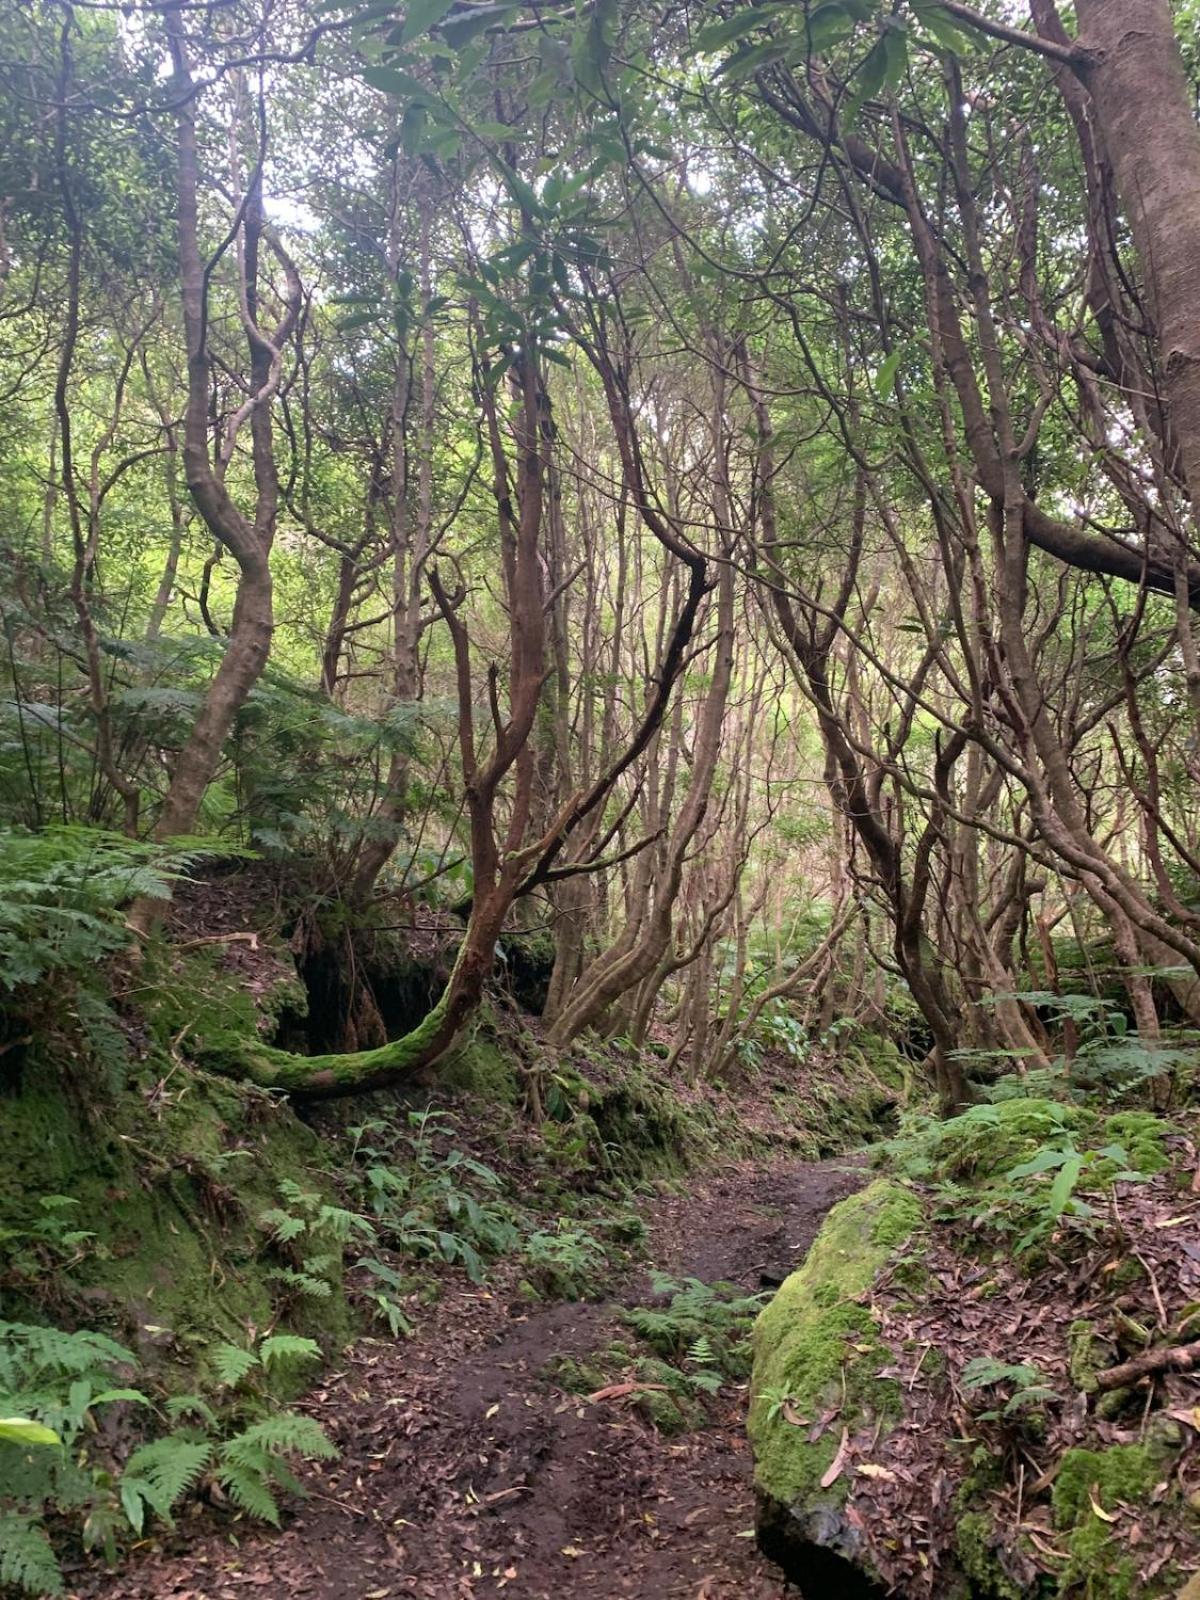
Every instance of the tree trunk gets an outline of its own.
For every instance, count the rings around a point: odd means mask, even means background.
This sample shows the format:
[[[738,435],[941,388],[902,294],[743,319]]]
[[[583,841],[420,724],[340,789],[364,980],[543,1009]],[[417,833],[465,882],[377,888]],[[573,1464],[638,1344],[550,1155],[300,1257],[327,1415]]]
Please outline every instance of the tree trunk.
[[[1141,264],[1159,348],[1170,423],[1178,442],[1183,469],[1194,502],[1200,502],[1200,136],[1184,63],[1168,0],[1077,0],[1080,42],[1090,54],[1083,71]]]

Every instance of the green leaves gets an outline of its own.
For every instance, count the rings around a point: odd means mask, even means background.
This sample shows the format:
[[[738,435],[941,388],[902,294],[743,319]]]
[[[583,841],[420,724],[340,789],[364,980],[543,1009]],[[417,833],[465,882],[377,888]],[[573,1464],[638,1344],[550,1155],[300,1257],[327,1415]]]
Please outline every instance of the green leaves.
[[[127,1462],[120,1486],[122,1505],[135,1532],[141,1534],[146,1508],[169,1523],[171,1510],[185,1492],[197,1483],[212,1455],[212,1443],[189,1432],[169,1434],[134,1451]]]
[[[410,0],[400,35],[400,45],[407,45],[425,33],[448,13],[457,0]]]
[[[876,392],[881,398],[886,399],[890,395],[904,352],[902,348],[897,348],[890,353],[882,364],[874,379],[874,385]]]
[[[0,1512],[0,1585],[12,1587],[32,1596],[57,1596],[64,1592],[62,1575],[46,1534],[32,1516],[14,1512]]]
[[[393,65],[363,67],[360,75],[366,83],[386,94],[398,97],[425,100],[429,99],[429,90],[408,71]]]
[[[312,1338],[283,1334],[276,1334],[264,1339],[259,1347],[259,1356],[264,1367],[269,1369],[281,1362],[290,1362],[304,1360],[319,1360],[321,1355],[320,1346]]]
[[[537,217],[541,212],[541,207],[537,196],[529,183],[504,162],[498,162],[497,166],[502,181],[505,187],[521,209],[531,217]]]
[[[214,1347],[210,1354],[211,1365],[218,1382],[225,1387],[234,1387],[259,1365],[258,1356],[253,1352],[223,1341]]]
[[[693,47],[697,52],[706,53],[716,51],[756,30],[782,12],[783,8],[778,6],[750,7],[731,16],[709,24],[698,32],[693,39]]]
[[[844,126],[851,126],[866,103],[888,88],[894,87],[902,78],[907,65],[907,40],[903,25],[893,18],[887,18],[885,26],[852,79],[852,88],[840,111],[840,119]]]
[[[818,54],[851,34],[855,25],[855,20],[846,6],[839,0],[830,0],[830,3],[822,4],[810,13],[808,20],[808,41],[811,53]]]
[[[915,0],[912,9],[922,34],[927,35],[936,45],[953,54],[958,54],[977,48],[980,38],[972,28],[960,21],[934,0]]]
[[[474,39],[491,27],[500,24],[506,15],[516,8],[515,4],[486,4],[464,9],[451,17],[446,17],[440,28],[441,35],[452,48],[460,51]]]
[[[972,1359],[964,1366],[961,1376],[963,1386],[969,1389],[985,1387],[1000,1383],[1011,1383],[1022,1387],[1041,1381],[1042,1375],[1039,1369],[1032,1365],[1019,1363],[1015,1364],[1005,1363],[989,1356],[980,1356]]]
[[[793,48],[794,39],[767,40],[759,44],[740,49],[723,63],[715,75],[724,78],[731,83],[738,82],[763,68],[789,56]]]
[[[1073,1151],[1068,1153],[1063,1161],[1051,1187],[1048,1204],[1051,1216],[1058,1219],[1067,1208],[1084,1168],[1084,1158],[1080,1153]]]
[[[0,1441],[8,1441],[20,1444],[39,1446],[54,1446],[61,1445],[62,1441],[58,1433],[38,1422],[25,1418],[0,1418]]]

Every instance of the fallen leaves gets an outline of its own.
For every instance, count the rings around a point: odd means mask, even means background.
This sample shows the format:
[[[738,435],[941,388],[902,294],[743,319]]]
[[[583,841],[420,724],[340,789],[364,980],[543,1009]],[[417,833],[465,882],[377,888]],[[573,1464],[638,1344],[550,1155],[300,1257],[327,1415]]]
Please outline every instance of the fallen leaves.
[[[606,1400],[624,1398],[645,1392],[668,1392],[666,1385],[657,1383],[636,1381],[628,1381],[607,1385],[590,1393],[586,1397],[588,1403],[596,1403]]]
[[[849,1452],[849,1443],[850,1437],[848,1428],[843,1427],[840,1443],[833,1459],[820,1480],[820,1488],[825,1489],[831,1487],[833,1483],[837,1481],[844,1469]]]

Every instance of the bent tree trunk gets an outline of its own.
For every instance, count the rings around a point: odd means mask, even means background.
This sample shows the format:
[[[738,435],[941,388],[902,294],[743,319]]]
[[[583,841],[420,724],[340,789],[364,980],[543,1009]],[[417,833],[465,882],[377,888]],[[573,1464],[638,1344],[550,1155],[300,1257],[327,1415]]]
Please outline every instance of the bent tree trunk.
[[[285,1091],[310,1099],[332,1098],[375,1090],[405,1081],[443,1056],[457,1042],[478,1007],[493,966],[495,948],[513,894],[505,887],[473,903],[472,915],[448,983],[437,1003],[417,1027],[395,1041],[365,1051],[302,1056],[243,1040],[213,1049],[202,1061],[210,1069],[263,1087]]]

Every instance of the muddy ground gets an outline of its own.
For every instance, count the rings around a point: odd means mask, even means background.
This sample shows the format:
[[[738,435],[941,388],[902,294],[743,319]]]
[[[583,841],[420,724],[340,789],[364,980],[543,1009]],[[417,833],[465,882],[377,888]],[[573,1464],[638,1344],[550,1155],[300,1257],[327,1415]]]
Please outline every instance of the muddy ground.
[[[558,1357],[588,1355],[620,1333],[612,1302],[528,1305],[500,1275],[483,1288],[464,1283],[448,1292],[409,1341],[362,1340],[305,1404],[341,1448],[341,1460],[308,1474],[309,1498],[290,1507],[282,1532],[239,1523],[217,1527],[206,1513],[168,1547],[144,1549],[118,1577],[91,1572],[71,1592],[83,1600],[246,1600],[246,1596],[294,1597],[298,1600],[454,1600],[503,1594],[515,1600],[616,1600],[759,1600],[798,1594],[755,1549],[750,1458],[744,1435],[745,1390],[723,1389],[708,1425],[682,1437],[661,1436],[620,1397],[591,1402],[557,1388],[546,1372]],[[730,1168],[652,1207],[648,1259],[658,1268],[710,1282],[727,1280],[753,1292],[777,1282],[799,1262],[829,1208],[863,1181],[852,1162]],[[639,1278],[622,1296],[630,1304],[648,1301],[647,1282]]]

